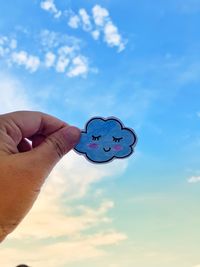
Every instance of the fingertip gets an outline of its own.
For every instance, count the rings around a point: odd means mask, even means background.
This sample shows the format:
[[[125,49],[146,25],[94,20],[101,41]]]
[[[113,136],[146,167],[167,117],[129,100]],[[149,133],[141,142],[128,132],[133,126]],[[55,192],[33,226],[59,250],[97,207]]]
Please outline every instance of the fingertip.
[[[76,145],[79,141],[81,136],[81,132],[80,129],[74,126],[68,126],[66,130],[66,135],[67,141],[71,143],[72,145]]]

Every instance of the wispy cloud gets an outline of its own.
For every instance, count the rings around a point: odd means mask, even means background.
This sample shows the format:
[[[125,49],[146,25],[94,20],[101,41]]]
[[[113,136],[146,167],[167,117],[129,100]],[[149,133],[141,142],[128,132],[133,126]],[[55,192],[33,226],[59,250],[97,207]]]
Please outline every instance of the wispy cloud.
[[[200,181],[200,176],[190,176],[192,177],[188,178],[188,183],[199,183]]]
[[[53,14],[55,18],[59,18],[61,16],[62,12],[59,10],[57,8],[54,2],[54,0],[45,0],[40,3],[41,8]]]
[[[17,48],[17,40],[12,38],[8,38],[7,36],[0,36],[0,59],[11,53],[11,52]]]
[[[117,173],[123,172],[126,168],[127,164],[125,161],[118,163],[113,162],[112,164],[105,167],[91,165],[83,158],[71,152],[58,164],[49,177],[46,182],[39,197],[28,216],[23,221],[19,226],[10,236],[11,239],[34,238],[40,239],[64,236],[71,236],[69,237],[80,235],[85,230],[98,225],[111,223],[112,221],[107,214],[114,205],[113,201],[109,200],[103,200],[98,204],[98,207],[83,206],[77,205],[70,208],[69,201],[72,205],[73,200],[77,200],[85,197],[91,185],[101,180],[105,177],[113,176]],[[112,225],[108,226],[108,230],[112,229]]]
[[[81,236],[77,236],[75,240],[71,241],[59,241],[55,243],[47,245],[38,245],[38,244],[31,248],[23,249],[17,249],[16,247],[6,248],[2,248],[0,252],[0,262],[2,266],[6,267],[15,266],[23,261],[28,263],[33,266],[36,265],[39,267],[47,266],[45,267],[65,266],[71,262],[77,262],[89,259],[105,257],[107,253],[104,248],[111,245],[115,245],[122,241],[126,239],[125,235],[112,231],[107,233],[103,232],[87,236],[88,237]]]
[[[46,182],[40,195],[31,211],[14,232],[8,238],[5,242],[5,246],[1,248],[0,255],[0,262],[2,266],[14,266],[22,260],[32,265],[37,264],[38,267],[46,266],[49,267],[62,266],[69,262],[80,261],[90,258],[101,258],[107,254],[106,249],[107,246],[113,246],[127,239],[126,235],[113,229],[112,220],[109,216],[109,211],[113,208],[114,204],[112,200],[103,200],[94,207],[86,205],[72,205],[72,199],[83,198],[86,194],[91,184],[111,175],[116,172],[124,170],[126,165],[115,164],[103,168],[89,164],[84,159],[73,153],[71,153],[60,162]],[[20,248],[6,246],[13,240],[29,240],[32,245],[25,250]],[[85,233],[92,229],[96,229],[93,234]],[[47,239],[51,240],[47,245],[42,243]],[[104,225],[104,230],[97,230]],[[13,255],[9,258],[5,255]],[[58,240],[62,237],[62,241]],[[51,260],[48,256],[51,255]]]

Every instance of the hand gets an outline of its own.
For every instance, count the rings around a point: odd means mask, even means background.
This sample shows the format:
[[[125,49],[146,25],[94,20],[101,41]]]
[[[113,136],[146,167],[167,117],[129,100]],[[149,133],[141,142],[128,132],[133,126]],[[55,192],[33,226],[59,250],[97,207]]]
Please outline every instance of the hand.
[[[31,208],[39,193],[42,185],[52,169],[61,158],[65,154],[76,145],[80,137],[80,129],[70,126],[64,122],[52,116],[40,112],[22,111],[2,115],[0,115],[0,241],[2,241],[9,233],[13,231]]]

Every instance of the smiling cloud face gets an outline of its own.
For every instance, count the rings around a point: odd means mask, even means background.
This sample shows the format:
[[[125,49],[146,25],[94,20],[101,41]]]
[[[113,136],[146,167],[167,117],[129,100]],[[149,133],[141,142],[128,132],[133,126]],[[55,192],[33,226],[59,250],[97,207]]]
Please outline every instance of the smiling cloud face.
[[[82,131],[80,141],[75,148],[75,151],[86,156],[90,161],[97,163],[103,163],[108,162],[116,158],[125,158],[129,156],[133,153],[133,147],[135,146],[137,138],[133,130],[125,127],[123,125],[118,119],[114,118],[109,118],[105,119],[100,117],[95,117],[89,120],[84,131]]]

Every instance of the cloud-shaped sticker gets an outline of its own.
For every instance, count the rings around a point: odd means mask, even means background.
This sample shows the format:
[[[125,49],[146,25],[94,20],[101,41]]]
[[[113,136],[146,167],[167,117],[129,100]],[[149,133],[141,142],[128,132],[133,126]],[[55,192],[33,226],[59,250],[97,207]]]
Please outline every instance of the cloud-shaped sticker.
[[[137,138],[133,130],[125,127],[119,119],[113,117],[107,118],[98,117],[94,117],[88,121],[85,128],[81,133],[81,137],[79,142],[74,149],[77,152],[86,156],[87,159],[94,163],[105,163],[110,161],[116,158],[125,158],[129,156],[133,153],[133,149],[137,142]]]

